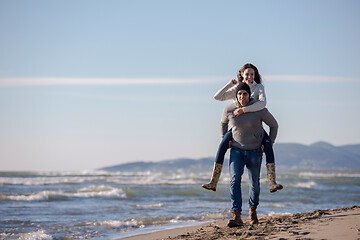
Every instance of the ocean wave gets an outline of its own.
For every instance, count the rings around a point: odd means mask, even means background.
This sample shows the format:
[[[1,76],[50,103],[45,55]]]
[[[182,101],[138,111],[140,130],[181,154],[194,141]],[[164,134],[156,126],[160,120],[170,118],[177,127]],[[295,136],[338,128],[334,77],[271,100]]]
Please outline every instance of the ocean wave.
[[[294,187],[299,188],[303,188],[310,189],[318,185],[317,184],[317,183],[313,181],[309,181],[307,182],[299,182],[294,185]]]
[[[0,185],[45,185],[66,184],[76,184],[85,182],[98,181],[104,179],[101,177],[96,177],[98,176],[90,177],[86,177],[80,176],[82,177],[33,177],[29,178],[21,177],[0,177]]]
[[[147,178],[152,174],[149,172],[142,173],[134,172],[116,172],[112,173],[104,171],[84,171],[82,172],[0,172],[0,185],[39,185],[62,184],[70,184],[104,180],[105,181],[108,179],[123,179],[126,181],[133,178],[135,183],[139,178]]]
[[[266,207],[275,208],[283,208],[289,205],[286,204],[282,204],[278,203],[279,204],[274,203],[272,204],[270,204]]]
[[[103,181],[103,182],[126,185],[172,185],[191,184],[195,184],[199,182],[197,176],[193,174],[175,173],[171,174],[165,173],[151,173],[146,172],[144,173],[117,173],[106,175],[101,175],[100,173],[93,175],[68,175],[64,174],[54,175],[49,174],[46,176],[15,176],[4,176],[0,177],[0,185],[45,185],[68,184],[78,184],[86,182],[96,182]]]
[[[111,220],[92,222],[88,222],[87,225],[90,225],[99,227],[99,226],[103,227],[107,229],[116,229],[135,228],[144,228],[145,226],[142,222],[135,219],[131,219],[122,221],[118,220]]]
[[[46,171],[42,172],[41,171],[37,172],[1,172],[0,170],[0,177],[24,177],[28,178],[35,177],[85,177],[90,176],[88,177],[97,176],[109,177],[114,176],[146,176],[151,175],[155,173],[162,173],[160,172],[153,172],[149,171],[143,172],[123,172],[119,171],[115,172],[111,172],[98,170],[93,170],[89,171],[88,170],[84,171],[68,171],[50,172]]]
[[[299,175],[300,177],[304,177],[321,178],[330,178],[337,177],[354,178],[360,178],[360,173],[352,173],[336,172],[330,173],[312,172],[300,172]]]
[[[14,234],[5,234],[3,235],[8,235],[3,237],[7,237],[3,239],[10,238],[15,238],[19,240],[52,240],[53,238],[53,237],[47,234],[46,234],[44,230],[39,230],[35,232],[24,233]],[[0,237],[2,236],[1,234]]]
[[[104,176],[104,177],[113,175],[112,173],[104,171],[76,171],[69,172],[71,171],[55,172],[51,172],[43,171],[45,172],[38,171],[40,172],[0,172],[0,178],[4,177],[5,178],[30,178],[45,177],[43,178],[51,177],[55,178],[60,177],[89,177]]]
[[[164,203],[157,203],[155,204],[148,204],[144,205],[136,204],[135,207],[139,209],[147,209],[158,208],[162,208],[164,205]]]
[[[276,212],[272,211],[268,213],[267,216],[282,216],[292,214],[289,212]]]
[[[207,221],[211,221],[220,219],[224,219],[224,217],[230,217],[230,210],[219,210],[221,211],[211,212],[207,213],[196,218],[193,220]]]
[[[120,188],[116,188],[109,186],[102,185],[98,186],[94,185],[88,187],[79,189],[77,192],[52,191],[43,191],[35,193],[25,194],[14,194],[16,195],[10,194],[8,195],[0,193],[0,201],[50,201],[65,200],[73,198],[83,198],[106,197],[110,197],[125,198],[127,197],[124,191]]]
[[[171,174],[171,175],[163,173],[152,173],[154,174],[144,175],[131,175],[113,176],[106,179],[106,182],[111,183],[126,185],[175,185],[190,184],[194,184],[198,183],[197,177],[193,175],[179,174]]]
[[[123,190],[124,189],[119,188],[115,188],[110,186],[102,185],[96,186],[98,185],[93,185],[88,187],[79,189],[79,192],[73,194],[73,196],[78,197],[83,197],[87,198],[92,197],[117,197],[124,198],[127,196],[126,195]],[[70,196],[72,197],[71,193]]]
[[[100,227],[98,226],[103,227],[107,229],[111,229],[123,232],[136,228],[143,228],[151,226],[158,226],[168,224],[191,223],[197,221],[193,219],[182,219],[182,218],[178,216],[171,217],[157,216],[159,217],[140,218],[142,217],[137,218],[133,218],[124,220],[111,220],[101,221],[89,222],[85,224],[88,225],[95,226]]]

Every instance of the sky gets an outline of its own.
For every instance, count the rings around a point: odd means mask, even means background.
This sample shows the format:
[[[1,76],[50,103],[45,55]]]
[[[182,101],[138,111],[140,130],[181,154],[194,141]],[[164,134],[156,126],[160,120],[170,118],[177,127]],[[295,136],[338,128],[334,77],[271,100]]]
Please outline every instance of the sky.
[[[219,102],[214,100],[213,95],[233,78],[242,65],[249,62],[257,66],[263,78],[267,99],[267,107],[280,124],[276,143],[297,143],[309,145],[319,141],[324,141],[337,146],[360,143],[359,109],[360,72],[360,2],[356,0],[341,1],[325,0],[224,1],[202,0],[121,0],[115,1],[73,0],[0,0],[0,171],[82,171],[135,161],[156,161],[186,157],[191,158],[214,157],[220,140],[220,120],[222,109],[231,101]]]

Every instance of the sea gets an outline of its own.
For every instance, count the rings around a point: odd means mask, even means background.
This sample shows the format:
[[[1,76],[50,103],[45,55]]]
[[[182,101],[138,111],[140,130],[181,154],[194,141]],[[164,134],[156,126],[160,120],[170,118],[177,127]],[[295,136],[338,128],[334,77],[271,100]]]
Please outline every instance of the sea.
[[[166,229],[199,224],[221,219],[228,219],[231,215],[230,210],[229,175],[225,166],[216,192],[205,190],[200,185],[209,181],[210,171],[198,172],[187,170],[164,172],[159,171],[127,172],[90,171],[78,172],[0,172],[0,239],[119,239]],[[266,176],[266,170],[262,168],[260,203],[258,207],[258,213],[260,217],[280,215],[311,211],[319,209],[332,209],[360,205],[360,171],[354,170],[328,171],[308,170],[282,170],[277,172],[277,181],[283,185],[284,189],[275,193],[270,193]],[[248,178],[245,170],[242,183],[243,201],[243,214],[246,215],[248,208]]]

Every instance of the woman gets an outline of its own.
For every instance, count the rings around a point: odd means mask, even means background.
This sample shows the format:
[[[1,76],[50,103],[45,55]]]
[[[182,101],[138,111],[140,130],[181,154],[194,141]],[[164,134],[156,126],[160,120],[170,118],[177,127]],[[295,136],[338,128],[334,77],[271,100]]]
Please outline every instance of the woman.
[[[252,105],[238,108],[234,110],[234,115],[238,116],[245,113],[259,111],[265,108],[266,104],[266,99],[264,87],[261,83],[261,77],[258,70],[254,65],[247,63],[239,71],[238,76],[239,83],[244,82],[250,86],[251,92],[251,98],[255,101]],[[266,158],[267,177],[270,185],[270,192],[275,192],[282,189],[282,185],[276,183],[275,162],[274,154],[271,141],[264,130],[264,137],[262,143],[262,151],[265,152]],[[223,139],[219,146],[216,156],[211,181],[207,184],[203,184],[202,187],[206,189],[216,191],[216,187],[221,173],[225,153],[229,147],[229,141],[231,141],[231,130],[228,133],[224,135]],[[214,98],[219,101],[232,100],[236,101],[236,88],[232,88],[238,83],[235,79],[233,79],[215,94]]]
[[[224,135],[228,132],[228,124],[232,124],[232,136],[230,156],[229,169],[231,181],[230,188],[233,218],[229,221],[228,226],[233,227],[242,226],[241,215],[242,205],[241,180],[245,165],[248,171],[249,183],[249,215],[251,224],[258,224],[256,209],[259,203],[260,187],[260,173],[262,158],[261,146],[264,135],[264,131],[262,128],[262,122],[265,122],[270,128],[269,136],[273,143],[277,135],[278,125],[275,119],[266,108],[255,112],[251,112],[237,116],[234,115],[234,111],[239,108],[251,107],[254,103],[250,101],[250,87],[245,83],[240,83],[236,88],[237,101],[229,105],[224,109],[221,121],[221,134]]]

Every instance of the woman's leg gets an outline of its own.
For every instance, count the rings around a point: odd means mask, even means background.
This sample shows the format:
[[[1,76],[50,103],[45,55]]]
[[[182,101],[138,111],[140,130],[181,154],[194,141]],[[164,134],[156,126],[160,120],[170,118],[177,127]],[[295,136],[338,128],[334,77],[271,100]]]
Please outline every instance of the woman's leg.
[[[263,139],[262,144],[264,147],[264,152],[266,156],[266,160],[267,176],[269,182],[270,188],[270,192],[277,192],[275,191],[280,190],[284,187],[280,184],[277,184],[276,182],[275,163],[275,159],[274,155],[272,142],[265,130],[264,131],[264,135]]]
[[[262,142],[263,147],[264,145],[264,152],[266,156],[266,163],[274,163],[275,161],[275,159],[273,149],[272,142],[270,138],[265,130],[263,130],[264,132],[264,136]]]
[[[223,164],[224,160],[224,157],[229,147],[229,143],[232,139],[232,129],[230,129],[224,136],[220,144],[215,158],[215,162],[221,164]]]
[[[215,160],[211,179],[209,183],[205,184],[202,185],[202,187],[208,190],[216,191],[217,184],[220,177],[224,160],[224,157],[228,148],[229,148],[229,143],[232,138],[232,130],[230,129],[224,136],[219,146],[216,156]]]

